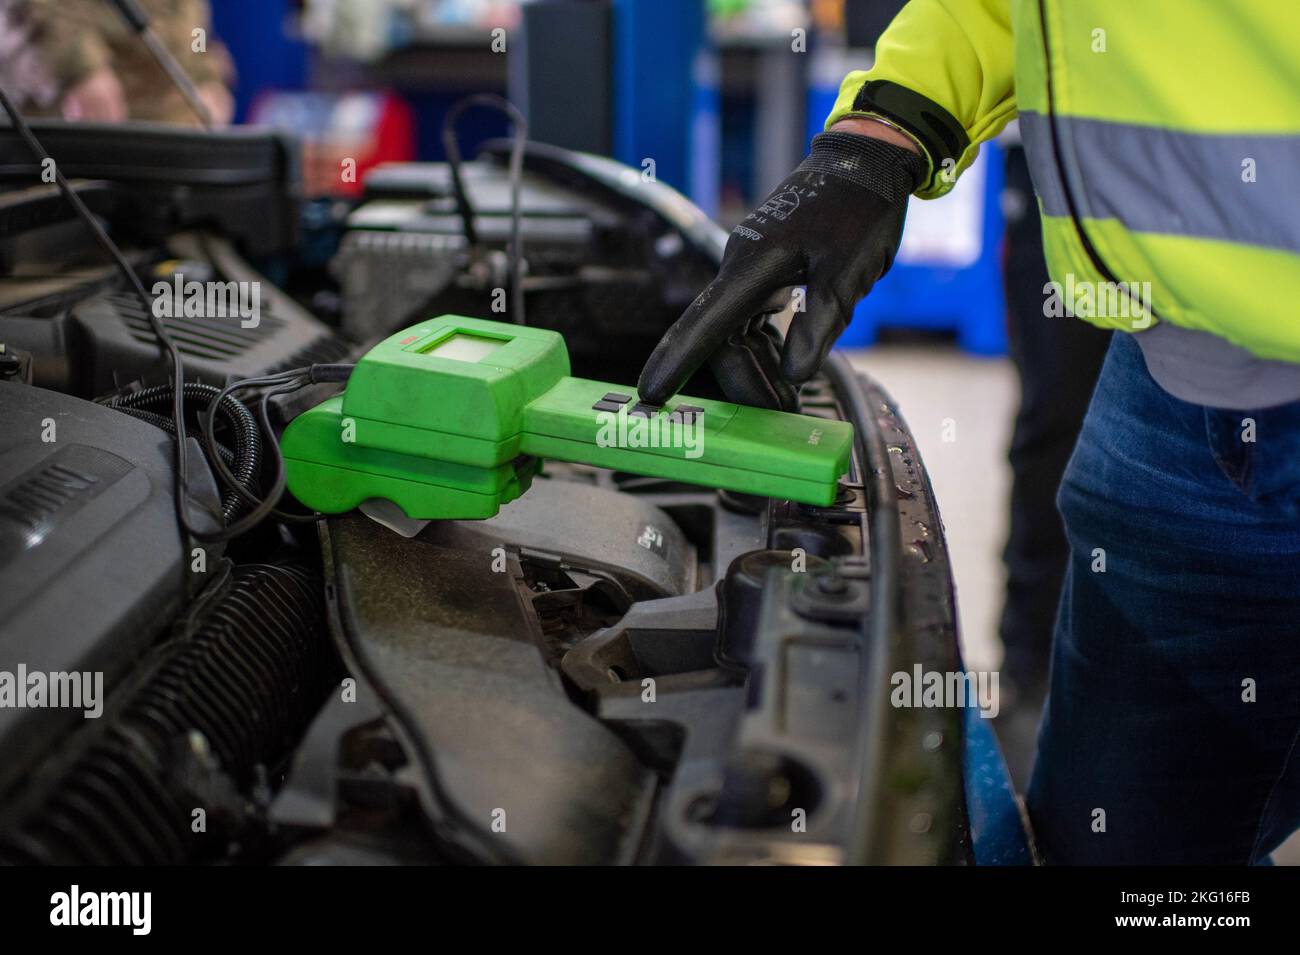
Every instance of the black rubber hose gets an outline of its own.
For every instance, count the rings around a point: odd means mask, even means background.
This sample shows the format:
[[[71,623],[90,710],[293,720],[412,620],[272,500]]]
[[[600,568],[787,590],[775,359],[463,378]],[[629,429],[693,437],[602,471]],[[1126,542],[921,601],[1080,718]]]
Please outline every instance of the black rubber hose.
[[[234,439],[232,471],[239,484],[250,490],[256,490],[255,482],[262,468],[262,442],[257,422],[246,406],[236,398],[226,395],[216,409],[229,425]],[[156,412],[159,408],[166,410],[171,402],[173,393],[171,385],[160,385],[115,397],[108,404],[121,410],[135,409]],[[221,389],[199,382],[185,382],[183,392],[186,404],[201,412],[221,393]],[[228,489],[222,493],[223,515],[227,526],[246,509],[246,502],[235,492]]]
[[[117,406],[116,410],[151,424],[175,436],[175,424],[169,417],[155,412],[133,407]],[[218,443],[216,447],[221,460],[229,467],[233,467],[234,459],[234,453],[223,444]]]

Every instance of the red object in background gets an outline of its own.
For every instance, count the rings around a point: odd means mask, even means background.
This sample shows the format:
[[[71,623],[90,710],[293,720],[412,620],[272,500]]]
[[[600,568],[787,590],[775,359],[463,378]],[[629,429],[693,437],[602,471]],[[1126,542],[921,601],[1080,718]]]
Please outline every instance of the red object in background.
[[[250,111],[250,123],[269,126],[297,134],[302,146],[302,172],[305,196],[360,196],[365,171],[383,162],[414,160],[416,153],[414,121],[410,107],[393,93],[360,91],[340,93],[273,91],[258,95]]]

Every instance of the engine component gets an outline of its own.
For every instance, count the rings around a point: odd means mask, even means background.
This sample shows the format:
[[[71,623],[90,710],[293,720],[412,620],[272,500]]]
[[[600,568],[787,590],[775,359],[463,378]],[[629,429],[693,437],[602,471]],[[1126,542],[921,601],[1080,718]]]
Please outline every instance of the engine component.
[[[245,263],[226,240],[187,232],[172,238],[168,248],[174,259],[145,286],[156,294],[152,308],[175,342],[183,360],[187,379],[221,387],[231,379],[258,376],[311,364],[337,361],[351,354],[352,344],[332,331]],[[0,315],[0,341],[32,353],[34,385],[94,398],[141,378],[160,384],[158,343],[147,315],[135,294],[110,289],[85,291],[71,306],[40,318],[16,313]]]
[[[672,519],[648,501],[574,480],[538,480],[528,494],[483,524],[485,529],[528,553],[552,555],[559,564],[580,567],[589,573],[611,573],[635,600],[689,594],[700,587],[696,550]],[[600,515],[591,525],[575,529],[574,515]]]
[[[162,241],[184,227],[212,227],[237,239],[247,254],[262,256],[284,251],[298,238],[298,169],[293,141],[281,134],[261,129],[236,128],[211,133],[152,123],[68,123],[58,120],[33,119],[29,125],[68,179],[96,180],[112,201],[114,217],[145,241]],[[42,182],[42,169],[15,129],[0,126],[0,180],[28,185]],[[73,216],[65,202],[45,205],[38,216],[26,215],[26,227]]]
[[[198,605],[208,608],[179,635],[155,649],[142,684],[115,706],[104,727],[89,726],[67,742],[57,770],[49,767],[0,811],[0,857],[1,861],[48,864],[176,864],[223,857],[245,826],[256,819],[249,793],[297,742],[337,672],[324,624],[319,582],[304,567],[293,565],[246,565],[215,581]]]
[[[573,704],[551,661],[558,650],[548,642],[541,623],[552,607],[533,608],[535,598],[549,604],[558,592],[576,589],[575,566],[507,555],[510,543],[484,523],[437,522],[413,539],[403,538],[358,513],[330,519],[326,536],[326,567],[344,637],[367,677],[376,684],[408,733],[428,755],[426,775],[436,775],[443,798],[455,805],[458,816],[485,832],[523,861],[558,863],[631,862],[650,811],[653,775],[612,731]],[[608,574],[604,583],[588,580],[586,614],[598,623],[615,620],[630,600]],[[601,527],[585,524],[573,534],[599,537]],[[492,571],[496,560],[504,561],[501,574]]]
[[[521,231],[526,264],[523,288],[526,293],[528,324],[557,331],[568,339],[574,372],[582,376],[631,381],[668,327],[714,273],[727,235],[677,192],[611,160],[531,142],[525,152]],[[511,141],[489,142],[480,158],[462,165],[462,176],[480,243],[490,251],[471,262],[446,163],[394,163],[376,167],[365,178],[366,201],[350,215],[339,251],[330,266],[343,291],[343,332],[358,341],[372,341],[430,315],[453,313],[491,319],[501,313],[495,290],[509,285],[506,250],[510,232],[510,181],[505,163]],[[693,392],[713,397],[714,391],[696,386]]]
[[[774,549],[749,552],[736,559],[727,570],[719,595],[718,658],[735,666],[746,668],[753,666],[756,661],[754,645],[758,635],[763,594],[769,583],[769,572],[774,569],[783,570],[792,569],[799,561],[791,551]],[[827,562],[810,554],[804,561],[806,569],[817,570],[827,567]]]
[[[183,550],[173,493],[172,437],[152,425],[81,399],[21,384],[0,382],[0,579],[0,671],[14,673],[19,665],[46,673],[100,672],[109,687],[127,671],[180,607],[187,586],[198,583],[193,555]],[[54,738],[83,717],[71,709],[0,707],[0,791],[45,752]],[[191,523],[213,530],[220,526],[220,502],[214,482],[196,443],[191,447]],[[202,561],[210,569],[221,551],[213,550]]]
[[[227,241],[197,234],[185,234],[172,238],[168,248],[182,258],[159,286],[166,286],[162,321],[175,340],[185,362],[187,378],[223,387],[230,379],[266,375],[310,364],[338,361],[350,353],[351,346],[244,262]],[[112,389],[115,385],[143,375],[156,363],[157,344],[139,302],[131,295],[109,294],[88,300],[68,314],[73,340],[82,343],[84,384],[94,395]],[[204,296],[202,314],[191,315],[187,303],[197,286]],[[236,299],[256,304],[251,317],[242,319],[233,306]],[[186,272],[195,268],[203,270],[198,276]]]

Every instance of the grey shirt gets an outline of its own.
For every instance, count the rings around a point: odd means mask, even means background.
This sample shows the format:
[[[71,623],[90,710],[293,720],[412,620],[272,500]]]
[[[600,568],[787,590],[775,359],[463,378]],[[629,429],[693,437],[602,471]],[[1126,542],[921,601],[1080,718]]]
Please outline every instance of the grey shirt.
[[[1260,409],[1300,400],[1300,364],[1259,358],[1244,349],[1210,333],[1159,322],[1148,330],[1135,333],[1151,377],[1167,392],[1177,398],[1198,405],[1236,410]]]

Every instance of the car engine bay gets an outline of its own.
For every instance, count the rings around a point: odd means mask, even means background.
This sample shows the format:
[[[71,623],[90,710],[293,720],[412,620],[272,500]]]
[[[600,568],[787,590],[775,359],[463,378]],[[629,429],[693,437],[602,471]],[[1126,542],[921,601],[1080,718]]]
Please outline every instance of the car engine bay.
[[[818,507],[549,460],[528,492],[489,520],[414,521],[378,506],[327,516],[273,515],[234,539],[187,548],[177,515],[215,532],[250,510],[221,480],[197,426],[209,409],[219,461],[249,487],[273,487],[274,457],[254,418],[259,401],[274,432],[341,386],[326,379],[280,395],[268,385],[242,401],[216,396],[233,382],[354,360],[378,340],[416,320],[448,313],[490,319],[509,280],[510,142],[490,142],[462,170],[477,235],[465,235],[447,163],[380,165],[356,203],[300,197],[292,142],[276,134],[32,122],[66,178],[157,296],[154,307],[182,354],[191,421],[187,501],[176,500],[169,377],[147,314],[10,129],[0,131],[0,672],[12,674],[16,704],[0,707],[0,863],[43,864],[947,864],[973,861],[963,782],[961,710],[889,707],[891,672],[961,670],[951,573],[938,510],[914,441],[892,398],[838,353],[801,393],[801,413],[854,424],[857,442],[833,506]],[[630,383],[663,333],[715,273],[727,235],[678,193],[612,161],[530,143],[525,151],[520,213],[528,323],[564,334],[575,374]],[[184,301],[188,284],[257,290],[257,312],[205,315]],[[56,681],[69,674],[98,674],[100,712],[51,704]],[[706,398],[721,394],[706,370],[687,389]]]

